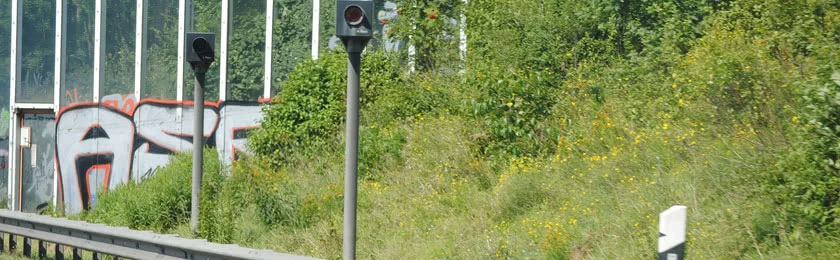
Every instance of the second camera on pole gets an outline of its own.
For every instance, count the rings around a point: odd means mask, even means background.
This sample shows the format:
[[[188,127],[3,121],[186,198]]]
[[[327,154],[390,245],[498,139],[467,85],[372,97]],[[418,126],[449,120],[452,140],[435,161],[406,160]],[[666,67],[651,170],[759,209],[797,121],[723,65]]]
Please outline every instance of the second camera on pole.
[[[208,67],[215,59],[215,35],[212,33],[187,33],[185,45],[186,49],[186,61],[195,67],[197,65]]]

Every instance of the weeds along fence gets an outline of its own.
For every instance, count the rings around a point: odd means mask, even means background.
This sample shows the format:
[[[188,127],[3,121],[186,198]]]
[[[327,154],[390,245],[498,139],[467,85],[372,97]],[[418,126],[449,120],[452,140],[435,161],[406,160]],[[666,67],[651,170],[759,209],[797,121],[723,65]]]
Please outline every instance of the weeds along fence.
[[[114,227],[40,215],[4,210],[0,210],[0,251],[9,251],[14,253],[22,245],[24,256],[32,256],[32,240],[37,240],[37,256],[42,259],[48,256],[58,260],[63,260],[67,251],[71,251],[70,259],[81,259],[84,251],[91,251],[94,259],[99,259],[103,256],[111,256],[115,259],[189,259],[200,260],[231,259],[275,259],[304,260],[316,258],[279,253],[268,250],[259,250],[246,248],[235,245],[212,243],[202,239],[189,239],[171,235],[157,234],[147,231],[132,230],[125,227]]]

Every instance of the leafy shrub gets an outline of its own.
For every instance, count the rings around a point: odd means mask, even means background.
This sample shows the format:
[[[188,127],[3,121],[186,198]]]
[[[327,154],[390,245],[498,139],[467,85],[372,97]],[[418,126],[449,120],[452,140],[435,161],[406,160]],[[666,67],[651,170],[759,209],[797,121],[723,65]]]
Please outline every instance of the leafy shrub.
[[[463,79],[448,75],[417,75],[407,79],[401,79],[386,88],[376,92],[378,95],[375,102],[368,103],[362,110],[363,114],[361,120],[368,122],[376,122],[380,124],[388,124],[394,121],[404,120],[417,117],[417,115],[446,113],[446,109],[456,107],[454,96],[461,92],[472,92],[464,88]]]
[[[255,153],[266,157],[273,166],[278,166],[283,162],[287,161],[291,152],[304,152],[305,148],[321,144],[327,139],[332,136],[342,120],[344,109],[344,90],[346,74],[342,73],[346,65],[344,56],[337,53],[322,56],[318,61],[307,61],[300,64],[290,75],[279,95],[272,100],[272,104],[263,109],[264,116],[260,129],[254,131],[254,136],[248,140]]]
[[[486,70],[481,70],[468,77],[467,83],[478,91],[471,98],[467,111],[486,125],[491,137],[482,144],[482,153],[494,153],[498,151],[503,151],[515,156],[536,154],[553,146],[544,146],[540,143],[546,140],[546,130],[538,127],[541,121],[549,116],[556,101],[554,94],[554,78],[550,71],[528,71],[518,70],[514,72],[508,72],[503,69],[490,67]],[[548,137],[553,142],[554,138]]]
[[[256,130],[253,136],[248,140],[255,153],[265,159],[272,167],[276,168],[288,161],[294,154],[307,155],[311,154],[308,148],[328,144],[336,135],[345,116],[346,84],[346,53],[334,52],[322,56],[319,60],[302,62],[290,75],[279,95],[272,100],[272,104],[263,109],[264,116],[261,128]],[[400,74],[398,66],[388,55],[380,52],[368,52],[363,59],[361,76],[361,106],[363,107],[376,100],[378,95],[398,83]]]
[[[144,180],[139,184],[133,181],[117,189],[105,192],[101,195],[93,209],[84,213],[82,218],[90,221],[106,223],[113,225],[126,226],[133,229],[149,229],[159,231],[169,230],[189,220],[191,201],[191,194],[192,156],[188,154],[177,154],[172,156],[169,165],[158,170],[155,175]],[[204,156],[204,168],[202,197],[207,199],[201,199],[204,205],[214,203],[212,199],[217,191],[218,184],[223,177],[219,167],[218,155],[214,149],[205,149]]]
[[[682,80],[678,74],[674,84],[687,87],[688,96],[696,96],[692,99],[703,101],[708,100],[716,109],[720,119],[729,119],[733,116],[753,120],[770,124],[776,123],[781,112],[781,102],[791,100],[790,88],[785,88],[786,73],[780,69],[782,64],[771,56],[766,50],[768,46],[766,41],[751,40],[748,33],[742,28],[737,27],[731,28],[722,24],[726,21],[716,21],[709,34],[698,41],[695,47],[687,56],[684,65],[688,80]]]
[[[396,88],[407,85],[402,76],[402,68],[395,54],[378,51],[368,51],[363,54],[360,83],[360,95],[362,108],[369,107],[387,93],[394,93]],[[347,70],[345,66],[341,66],[340,74],[346,79],[346,72]],[[342,81],[344,85],[340,85],[343,90],[346,85],[346,81]]]
[[[259,221],[268,226],[306,227],[313,222],[318,206],[307,205],[307,199],[295,193],[298,189],[284,175],[270,171],[267,167],[249,158],[235,162],[232,173],[229,177],[221,169],[215,149],[205,149],[205,164],[202,185],[198,232],[200,236],[211,241],[227,243],[237,241],[241,233],[237,224],[244,212],[253,211],[260,217]],[[92,210],[84,212],[80,217],[85,220],[138,229],[146,229],[161,232],[169,232],[180,225],[185,225],[189,221],[191,202],[191,172],[192,163],[190,154],[177,154],[172,156],[170,164],[160,170],[153,176],[140,183],[131,182],[116,189],[103,193]]]
[[[803,139],[798,146],[786,155],[774,177],[766,182],[770,184],[770,193],[774,195],[775,201],[784,207],[790,216],[791,224],[803,228],[817,230],[840,231],[840,147],[840,99],[840,72],[834,72],[831,80],[826,80],[826,76],[817,81],[824,84],[814,86],[806,97],[809,103],[808,110],[808,122],[805,128]]]
[[[776,58],[793,63],[785,67],[797,76],[791,85],[801,92],[804,98],[796,107],[802,107],[798,114],[786,120],[797,125],[798,129],[793,132],[795,141],[789,151],[784,152],[776,170],[764,179],[765,189],[780,207],[785,227],[827,234],[836,234],[840,229],[840,147],[840,73],[839,52],[836,42],[840,33],[840,27],[834,21],[840,20],[840,11],[828,1],[817,1],[798,3],[790,5],[776,1],[765,3],[764,14],[775,19],[762,19],[761,25],[778,31],[773,33],[774,46],[770,50]]]

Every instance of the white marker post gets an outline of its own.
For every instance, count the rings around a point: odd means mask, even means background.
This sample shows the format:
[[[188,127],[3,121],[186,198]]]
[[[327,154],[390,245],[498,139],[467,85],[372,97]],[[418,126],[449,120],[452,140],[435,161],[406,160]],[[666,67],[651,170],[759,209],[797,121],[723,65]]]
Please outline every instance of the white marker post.
[[[467,19],[466,15],[468,0],[463,0],[464,5],[460,17],[459,34],[460,32],[459,43],[459,53],[461,61],[461,68],[460,73],[464,73],[466,69],[467,42],[467,36],[466,31],[467,23]]]
[[[317,60],[319,55],[320,19],[320,0],[313,0],[312,19],[312,23],[311,46],[311,56],[312,60]]]
[[[687,216],[687,206],[675,205],[659,214],[659,228],[658,251],[658,260],[683,260],[685,257],[685,243]]]

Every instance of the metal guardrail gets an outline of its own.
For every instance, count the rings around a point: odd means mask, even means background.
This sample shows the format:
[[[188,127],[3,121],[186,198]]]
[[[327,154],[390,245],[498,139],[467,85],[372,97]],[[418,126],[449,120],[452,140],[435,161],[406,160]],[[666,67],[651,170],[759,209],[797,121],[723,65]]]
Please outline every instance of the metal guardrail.
[[[196,260],[237,259],[273,259],[306,260],[316,258],[279,253],[273,251],[244,248],[236,245],[212,243],[202,239],[189,239],[171,235],[158,234],[147,231],[132,230],[125,227],[113,227],[101,224],[96,224],[46,216],[0,209],[0,250],[5,248],[3,233],[10,233],[9,250],[15,250],[17,246],[16,236],[24,236],[24,254],[29,255],[31,248],[30,239],[36,239],[40,241],[38,247],[38,255],[42,257],[46,255],[47,250],[44,242],[56,243],[55,249],[56,259],[63,259],[63,246],[73,247],[73,259],[79,259],[82,250],[124,258],[135,259],[191,259]]]

